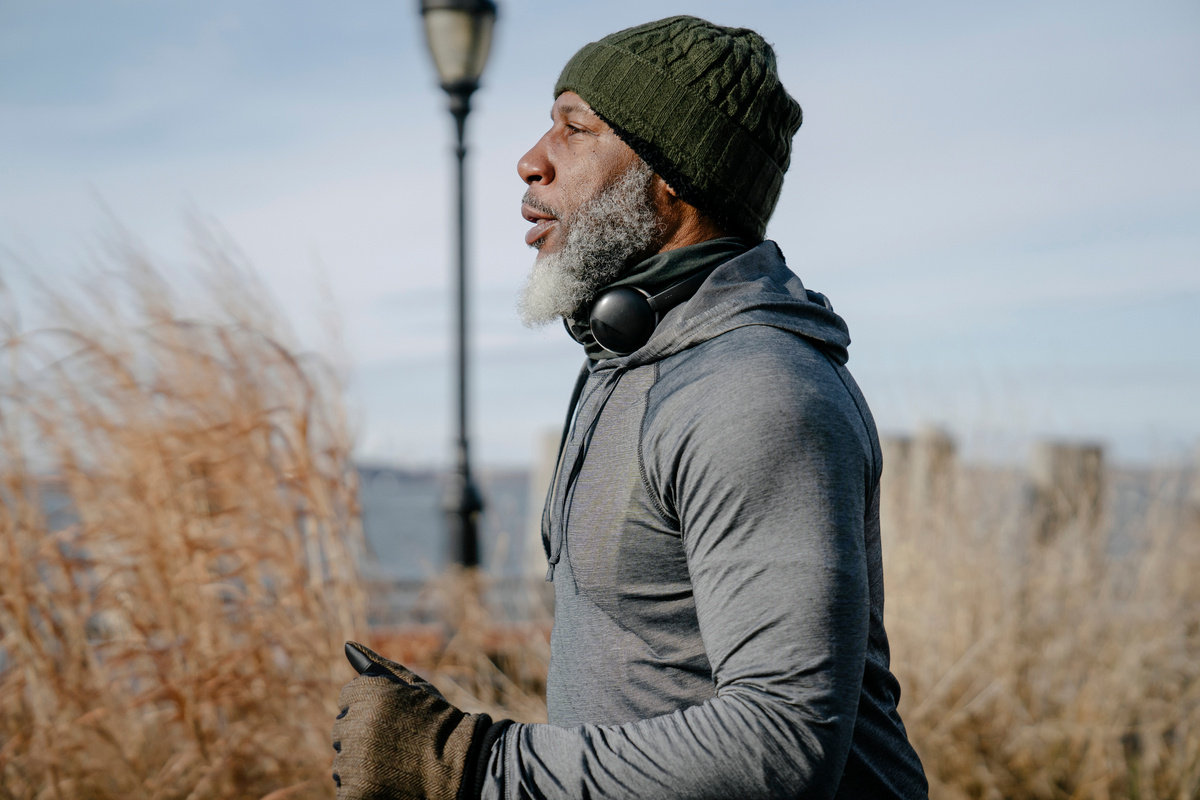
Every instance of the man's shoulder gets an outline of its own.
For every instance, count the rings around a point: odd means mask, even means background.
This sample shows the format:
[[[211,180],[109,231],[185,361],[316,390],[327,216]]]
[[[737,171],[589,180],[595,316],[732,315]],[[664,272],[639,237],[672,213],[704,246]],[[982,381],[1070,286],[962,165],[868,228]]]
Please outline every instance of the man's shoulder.
[[[825,473],[836,463],[845,475],[858,476],[867,486],[877,475],[877,446],[871,417],[844,368],[821,351],[819,343],[784,329],[759,324],[733,329],[660,362],[657,378],[648,395],[640,441],[641,453],[653,486],[673,485],[674,476],[682,473],[740,482],[753,475],[760,484],[769,475],[802,463],[821,464]]]
[[[860,410],[842,368],[822,351],[820,344],[791,331],[765,325],[740,326],[658,362],[658,374],[648,398],[646,424],[657,429],[686,427],[693,430],[727,426],[753,429],[777,426],[782,418],[804,426],[851,426],[858,428],[861,422]]]
[[[681,351],[661,361],[656,389],[665,395],[699,383],[707,390],[753,391],[772,386],[775,391],[840,385],[836,364],[823,351],[821,344],[795,332],[765,324],[748,324],[732,328],[719,335]]]

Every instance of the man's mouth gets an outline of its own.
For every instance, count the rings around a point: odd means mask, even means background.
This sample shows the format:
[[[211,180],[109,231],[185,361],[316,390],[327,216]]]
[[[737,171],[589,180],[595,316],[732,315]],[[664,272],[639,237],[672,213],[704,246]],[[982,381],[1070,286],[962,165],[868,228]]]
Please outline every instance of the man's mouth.
[[[551,228],[558,222],[556,217],[547,210],[535,208],[528,199],[522,204],[522,216],[534,226],[525,234],[525,241],[527,245],[537,247],[539,242],[546,238]]]

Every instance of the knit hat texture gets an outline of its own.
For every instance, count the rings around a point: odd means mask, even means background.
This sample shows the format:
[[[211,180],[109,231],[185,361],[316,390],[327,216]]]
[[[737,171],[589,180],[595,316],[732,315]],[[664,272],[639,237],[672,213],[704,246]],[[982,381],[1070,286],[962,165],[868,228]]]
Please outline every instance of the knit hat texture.
[[[565,66],[555,86],[554,96],[573,90],[683,198],[727,228],[730,233],[762,239],[778,199],[790,160],[792,138],[802,122],[801,108],[780,83],[773,48],[753,30],[719,26],[694,17],[676,16],[619,31],[583,47]]]

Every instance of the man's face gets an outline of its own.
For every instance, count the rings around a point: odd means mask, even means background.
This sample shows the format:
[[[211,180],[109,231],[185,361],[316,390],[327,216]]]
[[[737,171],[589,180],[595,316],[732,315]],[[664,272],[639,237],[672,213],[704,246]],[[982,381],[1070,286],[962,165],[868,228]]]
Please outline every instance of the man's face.
[[[522,201],[522,215],[534,225],[526,234],[526,243],[539,251],[518,307],[525,325],[535,326],[574,314],[637,261],[652,252],[661,228],[652,198],[655,174],[576,94],[568,92],[559,97],[552,110],[552,127],[520,161],[517,169],[529,188]]]
[[[552,126],[518,162],[518,174],[529,187],[523,200],[522,215],[534,225],[526,234],[525,243],[538,249],[538,258],[561,250],[567,238],[566,221],[583,205],[613,184],[640,159],[575,92],[564,92],[556,100],[551,110]]]

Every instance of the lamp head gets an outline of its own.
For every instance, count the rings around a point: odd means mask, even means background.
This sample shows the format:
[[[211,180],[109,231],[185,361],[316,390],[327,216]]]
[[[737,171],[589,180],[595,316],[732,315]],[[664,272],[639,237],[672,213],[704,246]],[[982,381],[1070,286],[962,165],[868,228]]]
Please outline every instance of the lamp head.
[[[420,6],[428,45],[443,89],[452,95],[468,96],[476,89],[489,52],[496,13],[496,4],[491,0],[421,0]]]

